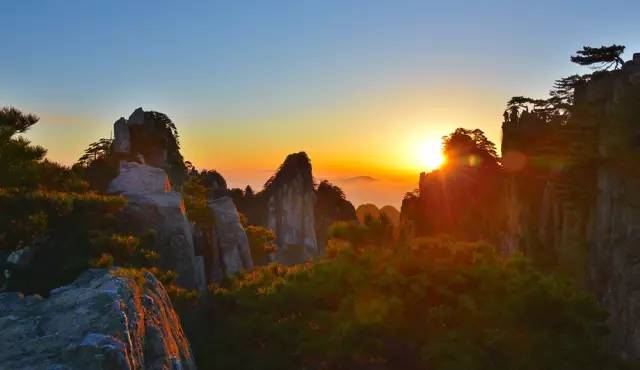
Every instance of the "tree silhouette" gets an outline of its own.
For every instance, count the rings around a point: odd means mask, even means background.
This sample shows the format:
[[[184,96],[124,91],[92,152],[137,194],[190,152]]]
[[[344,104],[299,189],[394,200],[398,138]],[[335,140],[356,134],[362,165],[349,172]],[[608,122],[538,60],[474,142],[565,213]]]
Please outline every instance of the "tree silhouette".
[[[85,150],[83,155],[78,159],[77,163],[82,165],[86,167],[97,160],[102,159],[108,158],[111,154],[113,139],[102,138],[97,141],[90,144]]]
[[[43,147],[31,145],[30,141],[23,137],[14,137],[17,134],[26,132],[29,128],[38,122],[39,118],[31,114],[25,114],[13,107],[5,107],[0,110],[0,186],[11,187],[33,187],[37,185],[38,168],[38,164],[44,157],[47,151]]]
[[[488,167],[498,167],[499,159],[495,145],[487,138],[482,130],[478,129],[471,130],[462,128],[457,128],[453,133],[447,136],[443,137],[443,152],[447,158],[447,162],[454,166],[461,165],[469,166],[473,167],[477,166]]]
[[[254,197],[255,193],[251,186],[249,185],[247,185],[244,191],[244,197],[248,198],[250,199]]]
[[[554,86],[550,93],[551,98],[549,100],[552,104],[559,109],[569,109],[574,103],[574,91],[576,87],[584,84],[590,80],[592,74],[581,75],[575,74],[555,81]]]
[[[620,55],[625,51],[625,46],[613,44],[615,45],[595,47],[584,46],[582,50],[578,50],[575,55],[571,56],[570,60],[574,63],[585,66],[598,65],[593,68],[599,70],[607,70],[614,66],[614,70],[625,63],[624,62]]]

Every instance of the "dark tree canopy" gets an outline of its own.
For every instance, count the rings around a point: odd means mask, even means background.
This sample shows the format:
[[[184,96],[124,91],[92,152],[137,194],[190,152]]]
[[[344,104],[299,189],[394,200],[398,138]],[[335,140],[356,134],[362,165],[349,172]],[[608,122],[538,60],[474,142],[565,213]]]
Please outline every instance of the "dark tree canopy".
[[[316,221],[319,230],[325,232],[319,223],[324,222],[327,224],[323,226],[328,226],[335,221],[339,220],[346,221],[351,221],[356,220],[356,212],[354,207],[351,202],[348,201],[344,192],[341,188],[333,184],[327,180],[323,180],[318,185],[316,192]]]
[[[589,66],[596,65],[594,69],[603,70],[607,70],[613,67],[617,70],[624,62],[620,55],[625,51],[625,46],[613,44],[615,45],[595,47],[584,46],[582,50],[578,50],[575,55],[571,56],[570,60],[574,63],[585,66]]]
[[[252,198],[255,196],[255,192],[254,191],[250,185],[247,185],[245,188],[244,193],[244,197],[248,198]]]
[[[38,117],[31,114],[26,114],[15,108],[11,107],[0,108],[0,187],[34,187],[38,185],[39,163],[44,157],[47,150],[40,146],[33,146],[27,138],[15,135],[26,131],[38,121]]]
[[[450,135],[443,137],[443,150],[449,164],[454,166],[463,165],[474,167],[476,166],[489,167],[498,167],[499,159],[496,149],[495,144],[488,139],[482,130],[478,129],[470,130],[462,128],[458,128]]]
[[[83,155],[78,159],[77,163],[84,166],[88,166],[94,161],[108,158],[111,154],[111,150],[113,142],[113,139],[103,138],[99,140],[90,144],[85,150]]]
[[[576,87],[583,85],[589,81],[591,77],[591,74],[581,75],[576,74],[556,80],[553,88],[550,92],[551,99],[547,100],[560,109],[569,109],[574,103],[574,92]]]
[[[215,170],[202,170],[199,175],[199,177],[202,181],[202,185],[206,187],[209,191],[210,196],[217,198],[228,194],[228,190],[227,183],[223,176],[219,172]]]
[[[507,111],[504,115],[506,120],[511,120],[521,112],[525,111],[534,115],[541,121],[567,123],[570,117],[574,102],[574,92],[577,87],[585,84],[599,73],[603,73],[612,67],[618,69],[624,62],[620,55],[626,50],[624,46],[614,44],[610,46],[592,47],[585,46],[569,59],[573,62],[580,65],[590,66],[595,65],[594,69],[599,70],[591,74],[580,75],[576,74],[555,81],[554,86],[547,99],[537,99],[521,96],[512,97],[507,104]]]
[[[311,162],[308,156],[305,152],[299,152],[288,155],[287,157],[277,171],[275,175],[268,179],[263,188],[268,192],[275,186],[278,186],[287,183],[299,175],[302,175],[305,188],[309,189],[313,188],[313,183]]]
[[[18,133],[22,133],[28,130],[28,129],[39,121],[38,117],[32,114],[26,114],[13,107],[3,107],[0,111],[0,129],[3,132],[11,132],[11,135]]]

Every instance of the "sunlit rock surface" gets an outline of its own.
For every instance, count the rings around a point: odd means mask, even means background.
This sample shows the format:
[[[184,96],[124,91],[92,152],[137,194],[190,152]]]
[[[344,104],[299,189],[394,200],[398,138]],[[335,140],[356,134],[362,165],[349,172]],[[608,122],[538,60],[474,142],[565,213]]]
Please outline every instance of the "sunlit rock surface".
[[[160,256],[159,265],[163,268],[175,271],[178,275],[176,282],[181,286],[192,289],[203,289],[201,282],[205,281],[204,277],[200,276],[202,269],[198,267],[196,260],[191,226],[186,217],[182,197],[178,192],[172,191],[167,175],[162,169],[133,162],[123,162],[120,167],[120,173],[110,184],[107,191],[111,194],[119,194],[125,196],[128,202],[122,216],[126,218],[132,232],[141,235],[151,231],[153,235],[153,246]]]
[[[102,370],[129,369],[188,370],[196,368],[188,342],[183,332],[180,321],[174,310],[163,286],[153,275],[147,272],[139,272],[139,277],[117,271],[89,270],[72,283],[52,291],[50,297],[44,299],[38,296],[23,296],[18,293],[0,293],[0,369],[51,369],[80,370],[91,369]]]

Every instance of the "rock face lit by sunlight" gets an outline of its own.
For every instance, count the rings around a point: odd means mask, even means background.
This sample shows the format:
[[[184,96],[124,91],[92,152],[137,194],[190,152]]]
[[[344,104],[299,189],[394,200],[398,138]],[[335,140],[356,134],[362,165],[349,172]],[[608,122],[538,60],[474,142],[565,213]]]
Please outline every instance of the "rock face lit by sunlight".
[[[437,169],[444,164],[446,160],[444,155],[442,151],[440,142],[436,140],[431,140],[426,142],[419,147],[418,154],[418,164],[421,168],[425,170],[430,171]]]

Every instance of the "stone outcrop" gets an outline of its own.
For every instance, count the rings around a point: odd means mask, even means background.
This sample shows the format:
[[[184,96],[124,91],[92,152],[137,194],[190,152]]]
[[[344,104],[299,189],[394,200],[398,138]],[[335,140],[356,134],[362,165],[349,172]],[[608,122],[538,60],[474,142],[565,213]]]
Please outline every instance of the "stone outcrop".
[[[242,271],[251,270],[253,265],[248,239],[240,220],[238,212],[231,198],[227,196],[223,196],[215,199],[210,199],[209,203],[209,207],[215,219],[215,224],[213,232],[213,246],[211,266],[208,277],[209,281],[217,281],[221,280],[223,276],[232,276]]]
[[[128,160],[142,155],[145,164],[164,169],[169,175],[172,184],[180,184],[184,179],[186,170],[179,149],[176,129],[173,123],[165,114],[152,111],[145,112],[142,108],[137,108],[128,119],[121,117],[114,124],[114,134],[113,151],[117,158]]]
[[[142,108],[138,108],[130,115],[129,119],[119,118],[114,124],[114,151],[119,154],[131,154],[138,153],[142,154],[147,162],[156,167],[164,168],[167,164],[167,141],[159,130],[150,119],[145,121],[145,113]]]
[[[192,289],[203,289],[205,280],[201,273],[195,253],[191,226],[185,215],[185,210],[182,198],[180,194],[172,190],[167,175],[164,170],[135,162],[123,162],[121,162],[119,174],[109,185],[107,192],[111,194],[119,194],[125,196],[128,202],[122,216],[126,218],[131,228],[131,232],[140,235],[152,230],[154,234],[153,248],[159,253],[160,258],[159,263],[160,267],[174,271],[178,274],[176,282],[181,286]]]
[[[315,231],[314,208],[316,199],[314,191],[311,165],[306,153],[300,152],[288,156],[274,177],[266,183],[265,190],[269,196],[267,226],[276,233],[277,250],[275,254],[275,261],[285,264],[301,263],[310,260],[318,254],[318,249]]]
[[[640,157],[640,131],[636,123],[640,117],[640,82],[635,78],[640,72],[640,55],[634,55],[634,60],[627,62],[621,70],[595,74],[588,83],[578,86],[575,91],[575,108],[572,116],[566,125],[537,121],[531,114],[509,119],[503,126],[503,164],[511,173],[507,181],[507,224],[505,247],[508,251],[520,250],[534,257],[543,258],[574,277],[597,296],[610,315],[611,347],[625,357],[640,358],[640,216],[640,178],[637,174],[637,164]]]
[[[24,296],[19,293],[0,293],[0,367],[4,369],[56,369],[75,370],[94,369],[98,370],[135,369],[196,369],[189,344],[183,332],[180,321],[173,308],[164,288],[153,275],[147,272],[137,272],[140,276],[132,276],[119,270],[88,270],[73,283],[53,290],[47,299],[37,296]]]
[[[129,201],[124,214],[136,228],[135,233],[143,233],[150,229],[156,232],[155,246],[160,256],[160,266],[178,272],[178,282],[182,287],[204,289],[208,282],[218,282],[225,276],[231,276],[241,271],[252,269],[252,264],[248,240],[240,221],[236,208],[228,195],[227,183],[217,171],[208,171],[202,174],[202,184],[210,190],[210,208],[216,221],[213,230],[204,230],[196,225],[192,225],[187,219],[180,194],[171,190],[172,185],[181,183],[186,173],[182,157],[179,153],[175,128],[167,116],[157,112],[146,112],[141,108],[137,108],[128,119],[121,118],[114,123],[115,138],[113,146],[116,157],[121,159],[120,174],[109,185],[107,193],[124,195]]]

